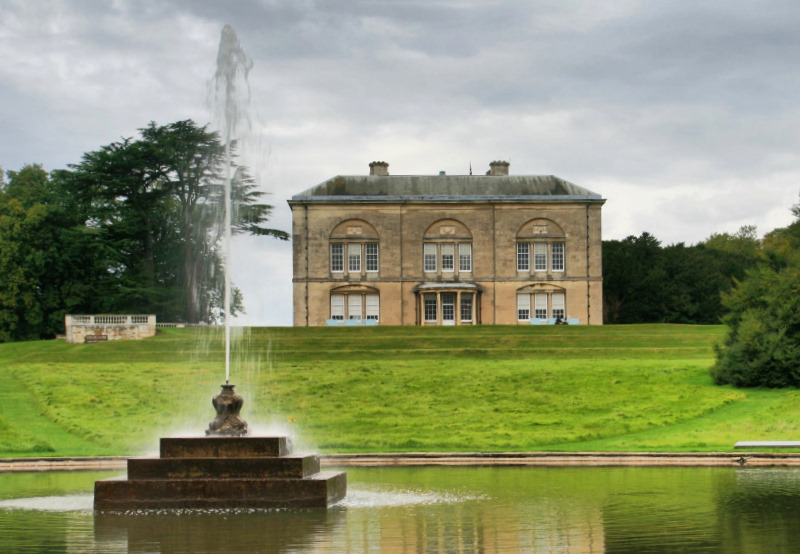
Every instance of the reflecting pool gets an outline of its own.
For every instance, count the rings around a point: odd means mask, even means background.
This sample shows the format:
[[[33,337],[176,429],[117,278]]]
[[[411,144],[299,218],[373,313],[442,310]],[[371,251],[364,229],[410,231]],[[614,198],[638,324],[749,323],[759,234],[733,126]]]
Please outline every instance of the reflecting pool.
[[[793,552],[800,548],[800,470],[759,468],[606,468],[469,467],[348,468],[348,498],[329,510],[143,512],[123,514],[95,514],[92,510],[93,481],[114,476],[120,472],[74,472],[0,473],[0,552],[448,552]]]

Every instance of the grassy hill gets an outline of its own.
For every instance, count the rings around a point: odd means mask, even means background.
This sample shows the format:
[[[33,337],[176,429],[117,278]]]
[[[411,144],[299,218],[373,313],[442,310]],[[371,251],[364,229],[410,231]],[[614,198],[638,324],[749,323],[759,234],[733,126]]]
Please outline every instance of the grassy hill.
[[[628,326],[502,326],[434,328],[236,328],[230,377],[246,400],[242,414],[256,432],[289,432],[300,446],[327,452],[412,451],[652,450],[657,451],[731,450],[735,441],[750,439],[796,439],[800,434],[800,398],[796,390],[740,390],[712,385],[707,370],[713,361],[713,344],[722,338],[724,328],[717,326],[636,325]],[[218,329],[170,329],[149,340],[72,345],[53,341],[0,344],[0,457],[137,454],[156,450],[159,436],[189,433],[201,434],[215,414],[209,401],[225,378],[223,332]]]

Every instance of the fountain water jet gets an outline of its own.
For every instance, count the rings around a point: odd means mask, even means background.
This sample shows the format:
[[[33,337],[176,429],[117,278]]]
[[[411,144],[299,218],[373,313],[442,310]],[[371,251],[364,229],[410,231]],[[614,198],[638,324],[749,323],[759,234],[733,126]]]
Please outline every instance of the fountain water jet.
[[[225,277],[224,305],[225,319],[225,382],[220,393],[211,401],[217,413],[203,437],[162,438],[160,442],[160,458],[127,460],[128,478],[99,481],[95,483],[94,509],[121,511],[143,509],[315,507],[326,507],[342,499],[346,494],[346,474],[342,472],[321,472],[319,458],[315,455],[297,456],[291,454],[291,441],[286,437],[248,437],[248,425],[239,415],[244,401],[230,382],[231,334],[230,330],[231,296],[230,266],[231,238],[231,215],[232,175],[231,144],[235,130],[244,113],[237,98],[237,81],[241,76],[245,85],[252,63],[242,49],[234,30],[228,24],[223,28],[214,80],[215,90],[222,99],[225,142],[225,199],[224,203]]]

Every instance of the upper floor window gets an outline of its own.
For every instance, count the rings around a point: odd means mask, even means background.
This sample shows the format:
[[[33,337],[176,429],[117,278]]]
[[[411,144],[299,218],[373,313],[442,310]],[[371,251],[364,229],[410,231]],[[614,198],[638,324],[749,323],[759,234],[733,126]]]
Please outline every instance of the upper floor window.
[[[331,272],[344,272],[344,244],[340,243],[331,243]]]
[[[444,219],[434,223],[425,231],[423,241],[423,257],[422,264],[424,273],[458,274],[463,273],[472,273],[473,267],[472,234],[462,222],[450,219]]]
[[[379,269],[379,238],[374,227],[362,220],[347,220],[336,226],[330,236],[330,269],[333,274],[350,275],[361,275],[365,272],[370,273],[377,273]]]
[[[556,223],[545,219],[535,219],[529,221],[521,227],[517,234],[516,251],[516,263],[518,272],[556,273],[565,271],[566,249],[565,233]]]
[[[348,243],[348,273],[361,273],[361,255],[362,245],[358,243]]]
[[[472,245],[469,243],[460,243],[459,246],[459,272],[472,272]]]

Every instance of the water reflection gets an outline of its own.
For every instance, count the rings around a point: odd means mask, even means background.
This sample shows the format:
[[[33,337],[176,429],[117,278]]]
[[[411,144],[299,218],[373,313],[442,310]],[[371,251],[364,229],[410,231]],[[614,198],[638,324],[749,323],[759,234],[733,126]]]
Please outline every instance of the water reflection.
[[[107,473],[0,474],[0,551],[17,552],[564,552],[791,552],[800,542],[800,471],[792,469],[672,468],[415,468],[347,468],[350,488],[347,499],[330,510],[279,511],[177,512],[114,514],[92,513],[90,492],[94,480],[111,476]]]

